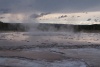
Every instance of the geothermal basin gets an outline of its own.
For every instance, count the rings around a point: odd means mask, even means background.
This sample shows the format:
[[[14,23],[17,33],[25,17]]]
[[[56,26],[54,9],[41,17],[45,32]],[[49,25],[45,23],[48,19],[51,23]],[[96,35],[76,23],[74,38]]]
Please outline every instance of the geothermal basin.
[[[99,65],[100,59],[99,61],[100,57],[100,33],[91,33],[81,32],[77,33],[71,32],[1,32],[0,35],[0,67],[100,67],[100,63]]]

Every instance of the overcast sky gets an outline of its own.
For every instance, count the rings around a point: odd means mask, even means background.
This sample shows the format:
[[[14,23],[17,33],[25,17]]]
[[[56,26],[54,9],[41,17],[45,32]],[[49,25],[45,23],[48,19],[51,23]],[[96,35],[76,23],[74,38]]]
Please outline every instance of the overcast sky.
[[[0,14],[8,14],[6,13],[14,14],[29,14],[44,13],[49,13],[47,12],[54,13],[67,13],[72,12],[70,13],[81,12],[91,12],[100,11],[100,0],[0,0]]]
[[[15,13],[26,12],[73,12],[88,11],[99,11],[100,9],[100,0],[0,0],[0,9],[1,13],[2,11]]]

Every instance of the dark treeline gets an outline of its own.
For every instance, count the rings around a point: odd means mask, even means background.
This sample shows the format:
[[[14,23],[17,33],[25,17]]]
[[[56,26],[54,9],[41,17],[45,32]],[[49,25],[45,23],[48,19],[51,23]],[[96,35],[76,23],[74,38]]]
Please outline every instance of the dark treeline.
[[[100,31],[100,24],[95,24],[91,25],[75,25],[74,27],[76,31]]]
[[[81,31],[100,31],[100,25],[99,24],[89,25],[76,25],[62,24],[53,24],[43,23],[39,23],[37,26],[37,30],[45,31],[54,30],[52,31],[57,31],[61,30],[65,31],[69,30],[67,31],[71,31],[71,30],[76,32]],[[0,21],[0,31],[28,31],[30,29],[30,25],[22,23],[4,23]]]
[[[25,27],[23,26],[21,25],[23,24],[17,23],[4,23],[0,21],[0,31],[25,31]]]
[[[60,30],[67,31],[67,30],[70,31],[78,32],[83,31],[100,31],[100,25],[99,24],[87,25],[77,25],[63,24],[46,24],[40,23],[42,24],[39,24],[38,28],[41,30],[45,31],[46,30],[47,31],[51,29],[58,31]]]

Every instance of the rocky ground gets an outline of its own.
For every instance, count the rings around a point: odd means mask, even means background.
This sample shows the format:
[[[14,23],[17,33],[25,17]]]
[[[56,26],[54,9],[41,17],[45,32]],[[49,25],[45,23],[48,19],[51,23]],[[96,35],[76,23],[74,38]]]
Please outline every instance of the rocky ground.
[[[4,32],[0,33],[0,67],[100,67],[100,63],[99,65],[100,59],[100,33],[86,33],[82,32],[78,33],[68,32]]]

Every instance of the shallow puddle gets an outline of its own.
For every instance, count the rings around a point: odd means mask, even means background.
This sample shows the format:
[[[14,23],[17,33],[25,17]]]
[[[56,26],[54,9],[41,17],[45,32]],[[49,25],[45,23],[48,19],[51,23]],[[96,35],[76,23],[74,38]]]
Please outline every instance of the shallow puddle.
[[[0,51],[0,56],[9,57],[19,57],[20,58],[21,57],[30,59],[34,60],[32,59],[39,60],[44,60],[48,61],[61,60],[65,59],[66,58],[62,55],[57,53],[53,53],[49,51],[11,51],[7,50],[9,51]]]

